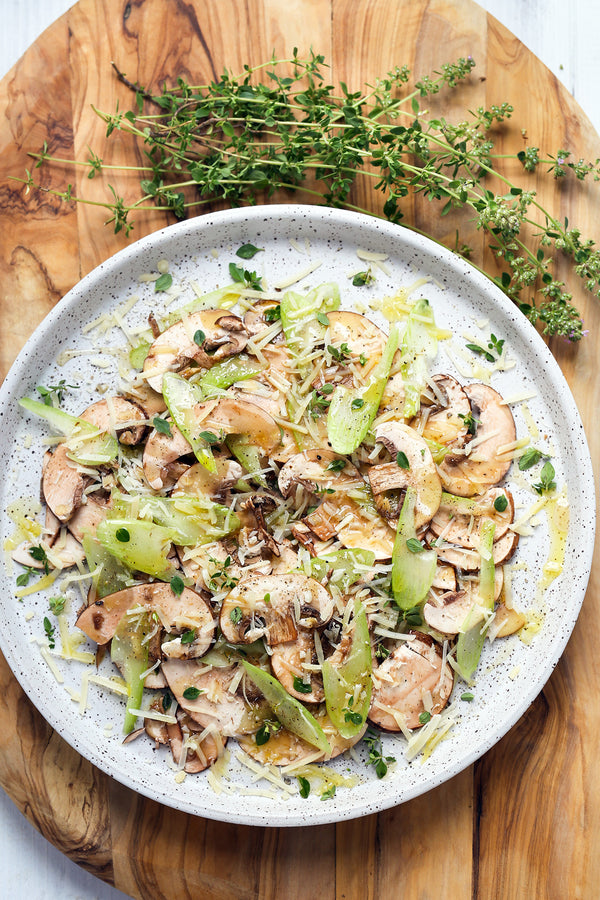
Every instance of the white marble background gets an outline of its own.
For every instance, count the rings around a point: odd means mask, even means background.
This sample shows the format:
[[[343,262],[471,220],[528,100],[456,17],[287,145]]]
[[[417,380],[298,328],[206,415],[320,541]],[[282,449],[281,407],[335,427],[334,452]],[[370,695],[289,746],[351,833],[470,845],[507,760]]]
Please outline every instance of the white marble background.
[[[519,0],[479,0],[480,4],[502,22],[548,66],[580,103],[596,128],[600,132],[600,93],[598,81],[600,73],[600,3],[595,0]],[[2,883],[0,898],[26,897],[30,900],[117,900],[126,896],[96,879],[71,862],[44,839],[17,810],[10,799],[0,789],[0,868]],[[32,42],[56,19],[73,4],[69,0],[0,0],[2,23],[0,30],[0,77],[4,76]]]

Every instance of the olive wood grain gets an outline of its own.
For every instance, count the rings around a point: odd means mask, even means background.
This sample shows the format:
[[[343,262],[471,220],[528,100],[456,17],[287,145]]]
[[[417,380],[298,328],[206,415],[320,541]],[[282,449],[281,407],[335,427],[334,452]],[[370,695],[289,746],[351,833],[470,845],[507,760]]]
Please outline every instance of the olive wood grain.
[[[429,794],[378,815],[314,828],[266,829],[227,825],[179,813],[136,795],[93,767],[62,741],[35,711],[0,656],[0,784],[30,821],[71,859],[133,897],[256,900],[391,900],[398,897],[558,898],[595,896],[600,878],[600,781],[595,774],[600,736],[600,659],[595,642],[600,602],[596,564],[585,603],[568,648],[547,685],[517,726],[476,764]],[[600,139],[571,97],[525,47],[470,0],[81,0],[37,41],[0,84],[0,301],[1,307],[0,372],[3,376],[30,333],[65,292],[84,274],[128,242],[103,226],[104,210],[60,202],[47,193],[27,192],[7,176],[23,177],[28,158],[46,140],[54,156],[85,158],[88,146],[103,147],[104,126],[90,107],[129,109],[131,94],[112,74],[111,59],[132,79],[157,89],[180,74],[197,83],[276,54],[307,53],[311,46],[331,63],[331,79],[345,81],[351,90],[405,62],[419,76],[470,53],[478,63],[469,85],[435,100],[448,116],[464,116],[464,109],[510,100],[516,115],[496,136],[498,153],[520,147],[525,124],[530,143],[550,153],[566,145],[577,159],[600,157]],[[595,420],[599,391],[600,304],[577,287],[573,291],[590,334],[577,348],[555,340],[551,345],[572,389],[585,424],[596,471],[600,457],[600,439]],[[536,184],[540,197],[588,234],[596,232],[597,186],[546,181]],[[407,221],[452,246],[458,220],[440,217],[437,206],[411,200],[404,209]],[[42,171],[43,186],[63,189],[68,182],[102,202],[107,188],[101,177],[88,183],[85,172],[67,164]],[[461,219],[462,236],[473,248],[473,260],[493,272],[494,260],[473,224]],[[134,164],[142,158],[129,141],[117,134],[104,161]],[[365,177],[352,189],[353,204],[380,213],[381,201]],[[135,238],[167,223],[164,214],[152,212],[136,217]],[[134,177],[118,183],[132,200],[138,196]]]

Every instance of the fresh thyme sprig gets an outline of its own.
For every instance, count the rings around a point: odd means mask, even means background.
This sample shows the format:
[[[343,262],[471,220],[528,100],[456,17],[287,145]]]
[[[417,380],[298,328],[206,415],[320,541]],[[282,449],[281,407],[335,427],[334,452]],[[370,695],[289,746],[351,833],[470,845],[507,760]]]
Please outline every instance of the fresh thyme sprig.
[[[118,78],[135,93],[135,111],[96,112],[105,121],[107,138],[115,131],[125,132],[143,145],[147,165],[137,168],[143,196],[130,206],[110,184],[111,199],[105,203],[74,197],[71,184],[58,196],[106,207],[115,231],[131,232],[135,211],[150,208],[169,211],[179,218],[216,200],[236,205],[270,197],[277,190],[286,189],[317,197],[331,206],[355,209],[350,192],[358,177],[371,179],[374,189],[385,196],[383,213],[391,222],[401,222],[406,198],[415,193],[440,204],[442,217],[461,207],[471,211],[476,227],[485,232],[503,271],[494,280],[532,322],[538,323],[543,333],[578,341],[584,334],[581,318],[572,303],[572,293],[552,274],[553,254],[561,252],[571,260],[573,272],[594,295],[600,295],[600,252],[593,241],[540,206],[534,191],[512,183],[496,169],[496,161],[507,157],[494,154],[493,132],[513,113],[509,103],[478,108],[463,121],[453,124],[443,117],[430,117],[421,105],[422,101],[467,79],[475,63],[467,56],[410,85],[411,75],[406,66],[398,66],[362,91],[352,92],[342,82],[338,90],[323,77],[324,58],[316,53],[302,60],[295,49],[291,60],[272,59],[235,76],[228,72],[206,85],[193,86],[180,77],[174,87],[155,94],[130,80],[115,67]],[[600,178],[600,162],[570,161],[564,148],[544,160],[536,147],[528,147],[516,154],[527,174],[545,165],[551,177],[562,178],[571,171],[577,179]],[[88,159],[75,162],[88,168],[88,178],[116,169],[91,150]],[[51,157],[46,144],[36,157],[35,169],[50,162],[72,162]],[[492,174],[504,184],[504,194],[490,191],[486,179]],[[469,250],[456,233],[456,247],[467,257]],[[39,188],[33,173],[27,169],[26,185]]]

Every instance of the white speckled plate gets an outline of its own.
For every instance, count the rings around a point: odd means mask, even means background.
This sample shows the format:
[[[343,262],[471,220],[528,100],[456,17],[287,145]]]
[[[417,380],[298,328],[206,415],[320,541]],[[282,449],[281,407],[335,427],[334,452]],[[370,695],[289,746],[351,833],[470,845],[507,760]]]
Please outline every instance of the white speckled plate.
[[[505,340],[515,367],[493,375],[492,385],[507,398],[531,386],[536,396],[527,402],[529,418],[518,402],[513,408],[519,436],[526,435],[532,419],[540,433],[534,444],[552,455],[558,487],[567,486],[571,517],[564,571],[544,594],[541,608],[535,592],[548,551],[549,538],[544,515],[533,536],[521,539],[517,560],[527,564],[512,575],[515,605],[543,612],[543,626],[529,646],[514,636],[485,646],[472,703],[458,702],[460,720],[427,760],[404,761],[404,739],[385,738],[384,751],[399,761],[385,779],[378,781],[372,768],[346,758],[332,763],[335,768],[358,775],[358,784],[325,802],[315,795],[275,800],[238,791],[215,794],[202,774],[176,784],[164,748],[155,752],[147,740],[122,745],[123,701],[90,684],[88,707],[83,716],[65,688],[80,691],[82,664],[59,662],[63,684],[54,679],[33,638],[42,638],[48,597],[33,595],[18,603],[14,596],[17,569],[2,571],[0,596],[1,648],[18,680],[43,716],[80,754],[129,787],[159,801],[188,812],[225,821],[262,825],[285,826],[323,823],[365,815],[408,800],[449,779],[487,751],[517,721],[542,688],[561,655],[575,623],[588,581],[594,539],[595,507],[592,470],[584,433],[571,395],[556,362],[532,326],[491,283],[464,260],[423,237],[377,219],[338,210],[307,206],[271,206],[222,212],[184,222],[148,236],[114,256],[81,281],[51,312],[25,346],[7,377],[0,395],[0,454],[4,474],[0,490],[0,512],[3,541],[14,529],[4,510],[18,496],[38,497],[45,425],[24,415],[15,400],[24,395],[34,396],[37,384],[54,384],[62,378],[81,387],[66,398],[65,409],[77,413],[96,397],[99,383],[118,384],[113,357],[94,348],[83,327],[136,294],[140,300],[124,318],[128,328],[144,325],[149,311],[165,298],[140,276],[156,270],[159,260],[168,259],[175,284],[185,287],[180,303],[192,298],[195,289],[203,292],[229,282],[228,267],[240,245],[249,242],[265,249],[245,266],[258,271],[270,286],[318,262],[322,265],[298,285],[303,288],[333,279],[340,284],[344,307],[388,294],[423,277],[430,281],[415,294],[429,297],[438,324],[454,331],[456,348],[464,347],[464,333],[482,336],[489,330]],[[375,286],[352,287],[350,276],[366,266],[356,255],[357,248],[387,254],[386,273],[375,267]],[[534,497],[526,488],[534,471],[514,484],[517,501],[528,507]],[[248,773],[235,760],[234,746],[231,781],[253,788]],[[451,360],[442,347],[435,370],[457,373]],[[123,333],[115,328],[102,339],[105,346],[124,343]],[[64,350],[84,351],[58,367],[56,360]]]

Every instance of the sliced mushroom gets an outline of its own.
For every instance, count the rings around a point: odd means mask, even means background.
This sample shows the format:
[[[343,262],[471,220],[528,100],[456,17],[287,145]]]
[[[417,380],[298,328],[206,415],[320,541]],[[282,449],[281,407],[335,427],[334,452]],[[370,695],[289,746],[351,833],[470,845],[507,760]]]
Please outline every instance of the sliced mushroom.
[[[432,405],[422,405],[419,415],[412,425],[418,426],[419,421],[424,420],[424,424],[421,432],[424,438],[429,439],[450,448],[458,449],[463,447],[469,438],[468,424],[464,424],[471,414],[471,405],[468,397],[462,386],[452,376],[445,374],[438,374],[432,378],[434,399]]]
[[[175,723],[168,723],[166,729],[169,743],[174,762],[177,766],[182,768],[186,773],[195,774],[205,770],[217,760],[223,745],[222,741],[218,741],[211,732],[201,739],[188,728],[184,727],[179,721]]]
[[[481,559],[479,552],[473,549],[468,549],[444,542],[437,539],[432,532],[428,532],[426,536],[427,543],[436,550],[439,559],[464,572],[473,572],[480,569]],[[506,534],[493,544],[493,556],[495,565],[500,566],[509,560],[516,550],[519,540],[519,535],[509,530]]]
[[[506,605],[501,603],[497,606],[494,624],[496,637],[505,637],[518,632],[522,628],[527,624],[527,617],[522,613],[514,609],[509,609]]]
[[[238,665],[219,668],[210,668],[199,665],[196,661],[166,660],[162,666],[169,687],[182,709],[186,711],[190,717],[204,728],[214,725],[220,734],[231,736],[255,733],[269,713],[269,708],[263,698],[248,694],[244,695],[245,680],[239,681]],[[239,685],[232,691],[235,678]]]
[[[329,345],[337,349],[346,345],[350,354],[348,358],[341,361],[341,365],[346,365],[351,362],[356,363],[355,375],[358,381],[362,383],[367,380],[373,369],[379,361],[386,343],[386,334],[374,323],[362,314],[345,310],[337,310],[326,314],[329,321]],[[362,356],[363,366],[359,361]]]
[[[438,563],[432,587],[437,590],[448,592],[457,591],[457,586],[456,571],[451,565],[443,564],[438,559]]]
[[[133,607],[145,607],[157,614],[160,621],[167,632],[195,631],[198,641],[196,657],[208,649],[214,637],[214,623],[212,611],[202,596],[188,588],[184,588],[180,596],[175,595],[169,584],[159,582],[137,585],[107,596],[94,602],[79,615],[76,624],[91,639],[100,645],[106,644],[113,636],[122,617]]]
[[[337,491],[346,491],[353,488],[362,487],[364,483],[358,469],[343,457],[330,450],[308,450],[291,457],[281,468],[278,479],[279,490],[284,497],[289,497],[298,485],[302,485],[309,493]]]
[[[307,664],[312,665],[317,662],[313,632],[300,628],[296,640],[273,645],[270,660],[273,673],[289,694],[304,702],[311,703],[320,703],[324,698],[323,683],[320,674],[306,668]],[[302,681],[302,690],[296,686]]]
[[[203,420],[203,429],[214,433],[218,436],[225,435],[243,436],[249,444],[260,449],[267,456],[281,443],[281,429],[272,417],[254,403],[228,397],[219,399]]]
[[[84,489],[89,481],[88,477],[82,474],[76,464],[67,457],[68,449],[66,444],[59,444],[45,463],[42,480],[42,489],[45,501],[48,506],[57,518],[62,522],[68,521],[81,503]]]
[[[471,404],[472,414],[477,423],[477,430],[474,439],[464,447],[464,457],[452,454],[445,458],[438,468],[444,487],[449,493],[468,497],[482,493],[489,487],[499,483],[507,473],[512,461],[511,451],[499,452],[505,446],[510,448],[516,438],[516,431],[513,416],[508,406],[504,404],[501,395],[488,385],[476,383],[464,387]],[[469,453],[472,442],[474,447]]]
[[[292,641],[297,638],[298,628],[314,628],[325,624],[333,615],[333,599],[319,582],[300,573],[289,573],[281,575],[256,576],[241,581],[223,600],[220,615],[220,628],[227,641],[237,644],[251,643],[262,637],[271,645]]]
[[[370,496],[365,493],[365,502],[361,503],[345,495],[339,494],[326,497],[315,511],[305,517],[304,522],[320,540],[326,541],[336,536],[346,548],[370,550],[378,560],[391,558],[395,537],[395,532],[378,513],[372,502],[369,502]]]
[[[126,393],[126,397],[141,408],[150,421],[157,415],[161,415],[167,408],[163,395],[152,388],[147,384],[137,384]]]
[[[95,402],[81,414],[80,418],[94,425],[101,431],[116,433],[120,442],[127,445],[136,445],[143,439],[147,424],[147,419],[144,411],[139,405],[119,396],[115,396]]]
[[[472,597],[464,590],[445,593],[435,600],[429,599],[423,606],[423,618],[429,627],[445,635],[453,636],[459,633],[473,605]]]
[[[86,498],[86,502],[81,504],[69,520],[68,525],[69,530],[73,536],[77,541],[82,542],[84,535],[87,534],[94,535],[100,522],[104,520],[110,504],[102,499],[96,499],[93,494],[89,494]]]
[[[491,520],[495,523],[494,542],[500,540],[507,532],[514,519],[514,503],[511,492],[503,489],[491,488],[481,498],[481,508],[487,510],[485,515],[472,516],[468,514],[463,515],[458,513],[456,509],[448,508],[440,508],[430,523],[430,530],[435,536],[443,535],[443,539],[450,543],[471,549],[477,549],[480,542],[482,522]],[[507,501],[506,510],[498,511],[494,506],[494,501],[504,496]]]
[[[202,368],[208,369],[217,362],[227,357],[240,353],[244,348],[248,339],[241,319],[220,309],[212,309],[194,313],[182,321],[178,322],[160,334],[151,345],[144,363],[143,372],[148,384],[157,392],[161,392],[163,375],[168,371],[180,371],[192,361]],[[193,338],[199,331],[205,336],[199,345]]]
[[[422,724],[419,717],[425,712],[435,715],[444,708],[452,692],[454,679],[450,665],[443,661],[441,649],[432,639],[420,633],[411,640],[399,644],[385,660],[373,671],[373,691],[369,716],[370,721],[385,730],[396,732],[401,730],[400,722],[411,730]]]
[[[246,330],[252,337],[272,326],[274,320],[270,322],[265,314],[270,310],[275,310],[279,304],[276,300],[257,300],[249,310],[245,313],[243,321]]]
[[[258,745],[254,737],[247,737],[238,739],[239,744],[245,752],[263,765],[288,766],[292,765],[297,766],[304,762],[319,762],[332,759],[340,755],[353,746],[363,737],[367,726],[366,722],[356,735],[348,739],[342,737],[331,722],[323,705],[318,709],[314,711],[314,717],[323,730],[329,742],[331,750],[329,754],[320,753],[316,748],[293,733],[282,727],[269,737],[266,743]]]
[[[214,453],[216,468],[216,473],[209,472],[205,466],[200,463],[194,464],[179,478],[172,491],[173,496],[180,494],[198,497],[209,497],[214,500],[222,500],[225,494],[243,475],[243,469],[237,461],[231,459],[226,456]]]
[[[172,422],[170,428],[170,435],[158,431],[154,429],[150,434],[144,448],[142,464],[147,483],[155,490],[171,487],[183,473],[173,465],[183,456],[192,455],[192,449],[188,441]]]
[[[393,457],[393,462],[373,466],[368,470],[368,475],[377,508],[384,517],[392,521],[397,521],[401,504],[398,498],[398,492],[405,492],[409,486],[415,490],[415,526],[418,530],[431,520],[439,508],[442,492],[440,479],[428,445],[420,435],[408,426],[402,423],[389,421],[378,426],[375,433],[376,440],[384,445]],[[404,468],[396,461],[399,451],[404,454],[408,463],[408,468]]]

